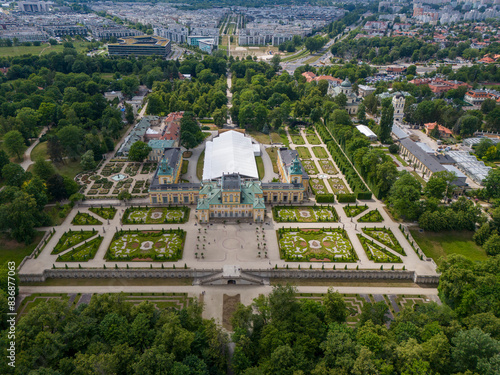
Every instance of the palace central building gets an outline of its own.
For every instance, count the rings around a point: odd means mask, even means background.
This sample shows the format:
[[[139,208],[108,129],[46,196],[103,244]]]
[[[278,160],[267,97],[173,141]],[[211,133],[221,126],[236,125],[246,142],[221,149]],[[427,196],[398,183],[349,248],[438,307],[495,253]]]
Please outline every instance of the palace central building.
[[[277,149],[277,161],[280,174],[280,182],[263,183],[259,179],[255,158],[256,149],[259,145],[252,144],[251,139],[236,131],[228,131],[223,133],[206,144],[204,163],[203,178],[202,183],[179,183],[179,170],[182,163],[182,157],[178,151],[174,152],[166,150],[151,183],[149,194],[151,204],[196,204],[196,219],[203,224],[213,220],[237,220],[244,219],[259,222],[264,221],[267,204],[301,203],[308,188],[309,177],[305,171],[299,159],[296,151],[285,148]]]

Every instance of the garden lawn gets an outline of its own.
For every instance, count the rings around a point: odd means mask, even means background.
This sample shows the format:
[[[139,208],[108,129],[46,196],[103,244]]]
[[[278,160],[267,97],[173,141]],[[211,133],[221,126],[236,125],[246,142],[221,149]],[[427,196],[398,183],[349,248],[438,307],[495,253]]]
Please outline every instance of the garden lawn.
[[[204,160],[205,150],[203,150],[201,154],[199,156],[197,163],[196,172],[197,178],[201,181],[203,176]]]
[[[299,134],[290,134],[292,141],[293,144],[298,145],[305,145],[305,141],[303,137]]]
[[[259,181],[260,179],[261,181],[265,174],[265,170],[262,158],[261,156],[256,156],[255,159],[258,171]]]
[[[58,256],[56,260],[58,262],[85,262],[91,259],[93,259],[99,248],[104,238],[99,235],[98,237],[91,240],[79,246],[78,246],[64,254]]]
[[[304,206],[297,206],[285,207],[275,206],[273,209],[273,214],[275,221],[280,222],[334,222],[338,221],[337,213],[333,207],[319,206],[310,207]]]
[[[124,224],[149,224],[172,223],[185,223],[189,217],[189,207],[183,207],[130,207],[125,210],[122,220]]]
[[[302,160],[302,164],[308,175],[317,175],[319,172],[317,167],[314,161],[310,159],[311,160]]]
[[[271,160],[273,167],[273,172],[277,174],[279,172],[277,164],[278,152],[278,148],[276,147],[272,147],[270,148],[266,148],[266,152],[267,152]]]
[[[279,134],[275,132],[271,132],[270,135],[272,143],[282,143],[282,139]]]
[[[72,222],[73,225],[102,225],[102,222],[88,213],[82,213],[78,212],[75,216]]]
[[[74,246],[79,244],[84,241],[96,235],[98,233],[95,231],[73,231],[69,231],[64,233],[54,248],[51,254],[58,254]]]
[[[398,241],[395,237],[394,234],[390,228],[384,228],[378,227],[380,228],[362,228],[363,233],[379,242],[393,250],[403,255],[407,255],[404,250]]]
[[[31,159],[31,160],[35,161],[41,158],[41,159],[45,160],[49,158],[47,152],[47,142],[42,142],[33,148],[30,155]]]
[[[20,243],[13,239],[12,239],[5,233],[0,234],[0,268],[7,262],[14,261],[17,267],[24,258],[32,253],[38,244],[41,240],[45,233],[41,231],[37,231],[34,239],[31,244],[27,245],[24,242]]]
[[[331,187],[334,194],[348,194],[349,190],[346,185],[342,178],[338,177],[333,177],[328,179],[328,181]]]
[[[352,206],[348,204],[348,205],[343,207],[347,217],[354,217],[358,215],[364,211],[368,209],[368,207],[367,205],[359,206],[358,205]]]
[[[480,261],[488,259],[485,251],[472,240],[474,232],[464,231],[431,232],[427,231],[421,233],[417,230],[411,230],[411,234],[426,256],[433,258],[435,262],[439,265],[442,263],[442,258],[446,259],[449,254],[460,254],[474,261]]]
[[[383,248],[360,234],[357,235],[369,259],[377,263],[400,263],[402,262],[400,258],[389,251]]]
[[[182,161],[181,174],[186,174],[188,170],[189,161],[188,160],[184,160]]]
[[[307,134],[306,136],[308,143],[313,145],[317,145],[321,144],[321,141],[316,134]]]
[[[176,261],[181,259],[185,240],[186,232],[182,230],[164,230],[162,231],[133,231],[127,232],[123,231],[115,233],[113,240],[109,247],[106,255],[106,259],[111,260],[127,260],[132,261],[139,260]]]
[[[346,232],[338,227],[334,229],[320,229],[298,230],[282,229],[278,230],[278,239],[281,258],[290,261],[323,261],[346,262],[353,262],[358,259]]]
[[[83,171],[83,169],[80,164],[80,159],[76,160],[66,159],[65,158],[64,163],[55,163],[53,164],[56,169],[56,172],[62,175],[71,179],[74,179],[76,175]]]
[[[51,220],[51,225],[56,226],[61,225],[65,220],[69,213],[71,212],[72,208],[69,204],[63,204],[65,205],[47,206],[43,209],[49,216]]]
[[[296,151],[298,152],[298,156],[302,159],[311,159],[311,155],[309,151],[306,147],[296,147]]]
[[[320,159],[327,159],[329,156],[325,148],[320,146],[315,146],[317,147],[313,147],[312,149],[316,157]]]
[[[117,209],[113,207],[90,207],[89,210],[90,211],[103,218],[104,219],[113,219],[117,211]]]
[[[255,139],[258,143],[265,144],[269,144],[271,143],[269,135],[256,131],[247,131],[247,133]]]
[[[383,218],[378,209],[377,209],[370,211],[358,219],[358,222],[382,222],[383,220]]]

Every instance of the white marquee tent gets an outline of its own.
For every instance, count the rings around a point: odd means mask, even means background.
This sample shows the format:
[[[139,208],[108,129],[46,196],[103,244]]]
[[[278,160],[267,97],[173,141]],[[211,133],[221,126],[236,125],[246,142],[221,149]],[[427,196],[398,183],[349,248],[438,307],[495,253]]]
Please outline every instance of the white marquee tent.
[[[206,143],[203,174],[203,180],[211,180],[219,178],[224,174],[233,173],[238,173],[242,176],[245,177],[258,179],[258,172],[254,155],[254,148],[250,138],[244,136],[244,134],[234,131],[227,131],[212,140]]]

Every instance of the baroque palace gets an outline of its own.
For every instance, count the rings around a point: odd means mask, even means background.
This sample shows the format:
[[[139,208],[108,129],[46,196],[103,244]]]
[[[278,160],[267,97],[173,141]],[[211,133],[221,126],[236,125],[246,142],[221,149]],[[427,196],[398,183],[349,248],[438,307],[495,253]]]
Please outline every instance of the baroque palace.
[[[150,203],[155,204],[196,204],[196,217],[199,222],[206,223],[214,219],[227,220],[245,218],[258,222],[264,221],[266,204],[276,204],[299,203],[303,201],[309,187],[309,177],[305,171],[298,157],[297,151],[286,148],[278,149],[277,161],[280,178],[280,182],[260,182],[254,155],[261,152],[258,144],[252,144],[251,140],[242,133],[235,131],[220,132],[219,136],[206,143],[202,183],[180,183],[180,172],[183,158],[180,148],[172,148],[166,149],[151,183],[149,193]]]

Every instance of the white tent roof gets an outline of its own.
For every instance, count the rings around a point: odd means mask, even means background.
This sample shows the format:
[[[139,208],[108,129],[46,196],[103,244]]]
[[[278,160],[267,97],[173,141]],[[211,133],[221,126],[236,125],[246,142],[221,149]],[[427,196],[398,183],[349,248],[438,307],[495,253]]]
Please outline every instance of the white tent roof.
[[[364,125],[359,125],[355,127],[361,132],[361,133],[370,138],[372,138],[376,139],[377,137],[376,135],[371,129]]]
[[[258,173],[254,155],[253,146],[250,138],[245,137],[244,134],[234,131],[228,131],[206,143],[203,174],[203,180],[211,180],[219,178],[224,174],[233,173],[238,173],[243,176],[258,179]]]

